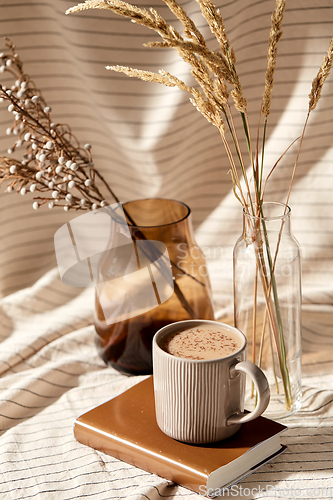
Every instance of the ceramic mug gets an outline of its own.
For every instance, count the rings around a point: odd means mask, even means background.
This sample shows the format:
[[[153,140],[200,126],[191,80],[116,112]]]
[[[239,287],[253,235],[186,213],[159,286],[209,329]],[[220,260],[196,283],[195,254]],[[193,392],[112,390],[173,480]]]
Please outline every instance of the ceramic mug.
[[[159,330],[153,338],[153,373],[156,416],[158,425],[165,434],[177,440],[190,443],[206,443],[219,441],[228,438],[240,428],[241,424],[254,419],[263,413],[268,405],[270,397],[269,385],[263,372],[254,364],[246,360],[246,336],[237,329],[222,323],[206,320],[189,320],[170,324]],[[235,352],[224,357],[206,360],[190,359],[170,354],[161,347],[166,338],[172,334],[190,328],[199,327],[205,325],[222,330],[236,339],[238,345]],[[250,376],[257,392],[257,403],[255,409],[249,413],[244,413],[245,381],[246,374]]]

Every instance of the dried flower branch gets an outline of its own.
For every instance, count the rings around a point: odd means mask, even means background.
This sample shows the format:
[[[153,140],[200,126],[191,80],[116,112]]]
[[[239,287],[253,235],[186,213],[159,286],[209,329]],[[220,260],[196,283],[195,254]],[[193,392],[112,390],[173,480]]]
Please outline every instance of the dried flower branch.
[[[184,9],[180,6],[179,6],[175,0],[164,0],[165,3],[178,19],[180,19],[184,27],[184,33],[186,37],[190,40],[196,41],[203,46],[207,45],[204,38],[200,31],[196,26],[192,19],[188,16]]]
[[[163,42],[151,42],[145,45],[152,47],[174,48],[186,63],[190,64],[192,74],[201,88],[201,93],[170,74],[162,71],[158,74],[119,66],[109,66],[108,69],[125,73],[129,76],[177,87],[190,93],[190,100],[205,118],[219,129],[231,164],[234,191],[240,194],[236,196],[241,200],[245,210],[249,210],[246,200],[250,200],[252,214],[258,213],[262,204],[262,193],[264,154],[267,120],[270,113],[272,94],[277,58],[277,47],[282,35],[282,23],[286,6],[286,0],[276,0],[275,10],[271,17],[271,26],[268,47],[267,66],[261,112],[265,117],[261,166],[258,160],[259,130],[258,126],[256,154],[254,161],[246,108],[247,104],[235,66],[236,58],[227,35],[222,15],[211,0],[197,0],[203,16],[219,44],[220,51],[213,51],[209,49],[203,35],[176,0],[163,0],[183,26],[183,36],[173,27],[165,21],[155,9],[146,10],[120,0],[87,0],[67,10],[66,14],[77,12],[88,9],[104,9],[129,18],[134,22],[145,26],[153,30],[161,36]],[[253,204],[250,187],[229,102],[228,84],[233,86],[231,93],[236,109],[242,114],[243,126],[253,172],[255,199]],[[332,63],[333,44],[331,40],[330,47],[316,78],[314,79],[309,103],[309,113],[315,108],[320,97],[323,85],[331,69]],[[235,162],[225,136],[226,124],[230,132],[246,187],[246,195],[241,192],[241,185]],[[308,119],[307,117],[301,138],[300,147],[302,143]],[[299,153],[296,158],[295,167],[298,160]]]
[[[173,87],[177,86],[183,90],[188,90],[186,91],[193,92],[185,83],[169,74],[161,71],[159,74],[152,72],[135,69],[130,68],[122,66],[107,66],[106,69],[114,71],[123,73],[130,77],[134,77],[139,78],[144,81],[158,83],[162,84],[166,86]]]
[[[332,36],[327,54],[324,58],[322,65],[318,72],[317,76],[313,80],[311,92],[309,96],[309,112],[315,109],[321,96],[321,94],[324,83],[328,76],[332,67],[333,57],[333,38]]]
[[[13,43],[7,39],[5,44],[9,50],[8,54],[0,53],[0,73],[9,72],[15,80],[10,89],[0,85],[0,101],[8,103],[8,111],[14,115],[14,124],[6,130],[7,135],[14,135],[15,139],[12,147],[8,149],[8,156],[18,152],[22,152],[20,160],[9,156],[0,158],[0,184],[8,180],[7,192],[15,191],[23,196],[29,192],[34,193],[33,209],[37,209],[42,205],[47,204],[50,209],[59,206],[66,210],[82,210],[93,209],[108,204],[96,184],[96,176],[100,179],[109,193],[117,202],[117,198],[93,165],[90,145],[81,146],[67,125],[53,123],[51,116],[51,109],[46,103],[41,92],[23,70],[23,64],[16,52]]]
[[[222,117],[227,113],[223,106],[229,96],[225,82],[233,84],[234,88],[231,92],[234,99],[236,108],[241,111],[246,110],[246,101],[243,96],[239,79],[234,66],[235,60],[234,52],[230,47],[225,34],[219,32],[221,39],[221,44],[226,47],[223,53],[210,50],[207,45],[201,33],[194,23],[174,0],[169,0],[165,2],[183,25],[185,39],[153,9],[149,11],[118,0],[87,0],[87,1],[67,10],[67,14],[92,8],[103,9],[108,9],[120,15],[131,18],[133,22],[143,25],[159,34],[163,40],[162,42],[151,42],[145,45],[152,47],[174,48],[183,60],[190,65],[192,74],[202,89],[202,93],[194,92],[193,89],[174,77],[174,81],[181,90],[186,90],[192,94],[191,101],[200,111],[208,121],[217,127],[223,136],[226,128]],[[123,72],[129,76],[136,77],[147,80],[158,83],[164,83],[160,76],[149,72],[135,71],[131,68],[127,68],[120,66],[111,66],[107,68]],[[206,10],[210,12],[213,8],[213,16],[220,17],[218,11],[214,11],[213,4],[209,3]],[[166,85],[170,86],[170,77]]]
[[[273,80],[277,59],[277,45],[283,34],[281,27],[286,5],[286,0],[277,0],[275,12],[271,15],[271,28],[269,40],[268,51],[267,57],[268,61],[265,79],[265,87],[261,110],[262,114],[267,117],[270,113],[273,85],[274,81]]]
[[[241,112],[246,112],[247,102],[243,95],[241,84],[235,68],[236,58],[226,33],[223,18],[220,12],[210,0],[198,0],[203,17],[205,18],[212,32],[219,43],[222,54],[225,56],[228,66],[230,76],[228,81],[233,83],[234,88],[231,92],[236,109]]]

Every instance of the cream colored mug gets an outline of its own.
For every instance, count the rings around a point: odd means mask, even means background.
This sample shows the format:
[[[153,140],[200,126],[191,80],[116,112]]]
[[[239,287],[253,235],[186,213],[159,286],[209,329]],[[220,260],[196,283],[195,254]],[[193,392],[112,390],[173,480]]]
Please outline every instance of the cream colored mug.
[[[246,360],[246,337],[238,329],[219,322],[204,320],[189,320],[170,324],[159,330],[153,338],[153,373],[156,416],[158,425],[165,434],[177,440],[190,443],[205,443],[214,442],[225,439],[231,436],[239,429],[241,424],[254,419],[263,413],[268,405],[270,397],[269,385],[265,376],[258,366]],[[193,327],[196,332],[210,329],[224,332],[227,339],[231,337],[234,352],[215,359],[213,353],[213,359],[191,359],[167,352],[166,345],[171,336],[175,338],[175,334],[185,330],[193,334]],[[244,413],[245,381],[246,374],[250,376],[257,392],[257,403],[255,409],[249,413]],[[197,340],[193,343],[199,346],[199,350],[204,351],[206,347]],[[181,354],[187,353],[182,346]],[[188,344],[192,350],[191,337]]]

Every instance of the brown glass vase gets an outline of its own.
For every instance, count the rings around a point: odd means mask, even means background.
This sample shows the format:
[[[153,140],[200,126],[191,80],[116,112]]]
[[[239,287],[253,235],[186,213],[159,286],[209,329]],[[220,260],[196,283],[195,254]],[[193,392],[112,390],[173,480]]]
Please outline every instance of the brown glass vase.
[[[157,331],[164,326],[173,322],[195,318],[214,320],[210,285],[204,256],[194,240],[190,208],[183,203],[177,201],[165,199],[144,199],[125,203],[123,206],[133,240],[150,240],[164,243],[168,251],[172,271],[174,290],[171,296],[164,302],[149,311],[121,321],[116,320],[111,324],[107,324],[97,292],[95,303],[95,317],[96,343],[99,354],[105,362],[120,371],[129,374],[147,374],[152,373],[152,338]],[[111,277],[117,264],[113,254],[110,258],[103,261],[100,272]],[[108,287],[108,283],[106,279],[103,286]]]

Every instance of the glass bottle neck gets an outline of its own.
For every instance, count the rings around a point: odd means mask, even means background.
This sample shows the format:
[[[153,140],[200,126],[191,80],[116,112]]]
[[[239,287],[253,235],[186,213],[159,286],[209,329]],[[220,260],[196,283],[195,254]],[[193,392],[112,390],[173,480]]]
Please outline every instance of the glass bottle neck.
[[[259,234],[264,234],[280,233],[284,235],[290,235],[291,230],[290,227],[290,219],[291,211],[289,207],[281,203],[267,202],[263,204],[263,208],[262,212],[265,217],[256,217],[251,215],[244,210],[243,211],[243,231],[244,237],[252,239]]]

